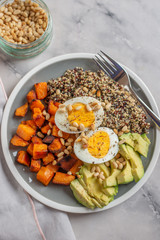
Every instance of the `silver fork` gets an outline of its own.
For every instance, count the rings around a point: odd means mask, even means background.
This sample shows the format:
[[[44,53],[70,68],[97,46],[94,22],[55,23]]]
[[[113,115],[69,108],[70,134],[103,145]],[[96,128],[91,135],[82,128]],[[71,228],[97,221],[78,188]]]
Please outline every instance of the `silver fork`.
[[[130,77],[129,76],[127,72],[114,60],[105,53],[103,51],[99,51],[101,52],[99,53],[93,58],[94,60],[101,69],[114,80],[118,82],[122,85],[129,90],[142,106],[144,109],[148,114],[156,125],[159,127],[160,127],[160,118],[148,107],[140,97],[136,94],[131,85]]]

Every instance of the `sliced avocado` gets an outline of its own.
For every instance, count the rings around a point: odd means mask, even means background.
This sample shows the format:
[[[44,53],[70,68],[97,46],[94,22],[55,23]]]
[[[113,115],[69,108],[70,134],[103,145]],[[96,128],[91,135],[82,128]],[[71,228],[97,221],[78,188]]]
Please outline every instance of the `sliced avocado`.
[[[81,176],[82,174],[83,178],[83,179],[86,185],[88,184],[88,179],[93,176],[93,173],[89,172],[91,171],[89,170],[88,169],[85,165],[83,165],[80,170],[79,172]]]
[[[147,157],[149,147],[149,143],[146,141],[144,139],[140,134],[136,133],[132,133],[132,137],[134,141],[134,150],[138,152],[145,157]]]
[[[106,177],[110,176],[110,168],[108,167],[104,164],[100,164],[98,165],[100,169],[100,170],[104,172],[104,176]]]
[[[132,173],[132,171],[129,161],[126,160],[126,164],[124,168],[121,173],[117,176],[117,180],[118,184],[126,184],[133,181],[134,179]]]
[[[113,169],[113,171],[112,171],[110,176],[103,181],[103,184],[104,188],[109,187],[116,186],[117,185],[117,181],[116,177],[120,174],[121,170],[117,169]]]
[[[75,180],[71,182],[70,186],[72,190],[74,195],[78,202],[87,207],[93,209],[95,208],[95,204],[93,203],[91,198],[86,191],[79,182],[78,179],[75,179]]]
[[[92,202],[93,202],[96,207],[102,208],[103,206],[100,205],[100,204],[95,198],[91,197]],[[85,190],[87,191],[87,187],[83,179],[84,178],[79,178],[78,180]]]
[[[121,146],[120,144],[119,150],[120,154],[126,159],[130,160],[131,163],[132,173],[133,176],[135,181],[137,182],[143,177],[144,173],[144,169],[141,158],[140,157],[139,153],[135,152],[133,148],[128,145],[122,144]]]
[[[116,187],[111,187],[103,188],[102,190],[106,195],[110,197],[116,195],[118,192],[118,186],[114,186]]]
[[[129,145],[134,148],[134,142],[132,138],[132,134],[130,133],[126,133],[128,134],[124,134],[119,137],[120,140],[125,139],[125,142]]]
[[[147,133],[145,133],[140,136],[150,145],[151,142],[150,141],[146,134]]]

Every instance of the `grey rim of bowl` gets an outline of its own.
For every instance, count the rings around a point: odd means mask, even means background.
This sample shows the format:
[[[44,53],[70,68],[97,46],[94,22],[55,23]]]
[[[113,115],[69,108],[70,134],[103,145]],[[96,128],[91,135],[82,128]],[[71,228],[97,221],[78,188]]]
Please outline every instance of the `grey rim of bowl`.
[[[156,142],[151,162],[142,179],[131,189],[126,193],[120,197],[116,199],[110,203],[105,207],[101,209],[97,208],[94,210],[88,209],[85,207],[74,207],[68,206],[54,202],[50,200],[38,193],[27,184],[16,169],[14,164],[10,156],[9,151],[6,133],[7,133],[7,122],[6,120],[10,110],[11,105],[14,100],[16,95],[23,85],[30,77],[41,69],[41,70],[47,66],[51,65],[51,64],[70,59],[87,59],[92,60],[94,54],[86,53],[74,53],[70,54],[63,55],[50,59],[36,67],[26,74],[17,85],[12,92],[9,98],[5,108],[2,120],[1,133],[1,140],[3,136],[2,147],[5,159],[8,166],[10,170],[14,177],[21,186],[30,194],[36,199],[42,203],[52,208],[67,212],[74,213],[93,213],[103,211],[111,208],[116,206],[130,198],[133,195],[140,189],[150,176],[156,164],[158,158],[159,152],[160,131],[156,127]],[[155,113],[159,114],[158,108],[156,103],[152,95],[147,87],[139,77],[133,72],[128,68],[121,64],[129,73],[129,74],[139,85],[145,92]]]

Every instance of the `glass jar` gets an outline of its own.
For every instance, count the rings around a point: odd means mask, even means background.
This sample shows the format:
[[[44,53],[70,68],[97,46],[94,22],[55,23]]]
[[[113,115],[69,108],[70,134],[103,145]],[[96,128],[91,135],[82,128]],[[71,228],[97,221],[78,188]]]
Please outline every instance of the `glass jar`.
[[[51,41],[53,33],[53,27],[52,18],[50,14],[49,10],[46,4],[41,0],[32,0],[32,2],[39,4],[39,8],[40,7],[46,12],[48,19],[48,23],[46,28],[45,31],[41,37],[36,40],[30,43],[24,44],[18,44],[12,43],[6,40],[2,37],[0,35],[0,47],[4,52],[13,57],[20,59],[25,59],[36,56],[37,55],[44,51],[49,45]],[[0,3],[0,8],[4,5],[10,3],[14,1],[12,0],[5,0]]]

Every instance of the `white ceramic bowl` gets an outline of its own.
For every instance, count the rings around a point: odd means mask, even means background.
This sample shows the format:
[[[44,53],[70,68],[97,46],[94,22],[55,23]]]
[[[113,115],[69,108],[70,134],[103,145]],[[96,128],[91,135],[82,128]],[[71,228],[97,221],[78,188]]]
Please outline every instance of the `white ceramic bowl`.
[[[53,58],[43,63],[36,67],[24,76],[14,89],[9,98],[4,111],[1,131],[2,147],[7,164],[10,170],[17,181],[25,190],[35,198],[46,205],[63,211],[77,213],[91,213],[105,210],[113,207],[123,202],[137,192],[147,180],[151,174],[155,166],[158,157],[159,151],[160,133],[153,123],[151,126],[149,137],[151,141],[151,145],[147,159],[142,158],[145,171],[144,177],[137,183],[133,182],[126,185],[119,186],[119,191],[114,201],[113,201],[107,206],[102,209],[97,208],[93,210],[88,209],[79,204],[74,197],[69,187],[55,185],[51,183],[46,187],[36,180],[36,174],[32,173],[25,167],[19,164],[15,160],[16,151],[21,149],[10,145],[10,139],[16,131],[18,125],[22,119],[14,117],[14,112],[17,107],[24,104],[27,92],[33,87],[34,83],[44,81],[61,76],[67,69],[71,69],[77,66],[94,71],[98,69],[97,65],[92,61],[93,54],[81,53],[74,53]],[[131,81],[135,89],[146,103],[150,105],[155,113],[159,114],[157,106],[155,101],[149,90],[140,78],[128,68],[125,67],[131,77]]]

